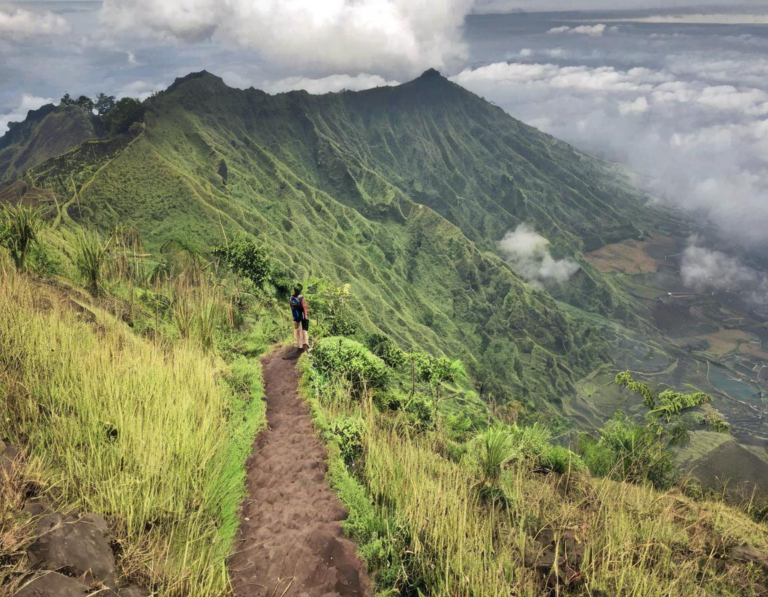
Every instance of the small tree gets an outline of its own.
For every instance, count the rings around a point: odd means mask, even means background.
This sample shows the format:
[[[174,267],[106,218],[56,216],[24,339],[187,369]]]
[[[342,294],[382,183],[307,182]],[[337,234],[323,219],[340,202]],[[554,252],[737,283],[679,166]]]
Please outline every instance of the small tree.
[[[445,357],[436,357],[423,353],[412,353],[408,355],[412,364],[412,369],[416,376],[422,381],[428,384],[434,393],[438,402],[440,398],[440,389],[443,383],[460,381],[466,378],[466,373],[460,360],[452,360]]]
[[[74,103],[78,107],[86,114],[90,116],[93,114],[94,106],[93,100],[88,97],[84,95],[80,95]]]
[[[275,269],[270,255],[267,249],[250,240],[243,238],[239,238],[227,245],[214,248],[212,252],[229,266],[235,274],[251,281],[255,287],[261,289],[266,283],[271,281]]]
[[[112,135],[116,135],[128,131],[132,124],[142,121],[145,113],[145,108],[139,100],[132,98],[122,98],[110,109],[104,120],[107,127]]]
[[[648,416],[655,424],[663,430],[672,430],[671,423],[681,424],[680,418],[682,414],[704,404],[710,403],[713,399],[708,394],[701,392],[686,394],[672,390],[665,390],[657,396],[644,384],[633,379],[628,371],[617,374],[615,381],[620,387],[625,387],[642,396],[644,406],[649,409]],[[701,422],[720,432],[727,432],[730,426],[715,413],[710,413],[705,417],[700,417]],[[680,431],[674,431],[679,435]]]
[[[656,395],[644,384],[633,379],[630,373],[626,371],[618,374],[615,379],[616,383],[623,388],[628,388],[642,397],[644,406],[648,409],[647,417],[648,421],[645,425],[633,423],[622,415],[618,415],[601,430],[599,440],[584,433],[579,440],[579,449],[593,474],[611,475],[623,480],[636,481],[650,481],[655,487],[663,489],[673,484],[675,475],[671,448],[688,442],[689,430],[682,415],[712,400],[710,396],[701,392],[689,394],[668,390]],[[700,422],[719,432],[727,432],[730,426],[714,412],[698,418]]]
[[[116,105],[116,100],[115,96],[109,96],[103,93],[98,93],[95,103],[95,107],[99,116],[106,117]]]
[[[60,101],[61,105],[66,106],[70,106],[74,104],[74,100],[71,97],[69,93],[65,93],[62,97]]]
[[[3,211],[3,222],[0,231],[0,244],[8,249],[16,267],[20,271],[25,271],[27,264],[27,258],[31,249],[38,241],[38,234],[43,224],[42,215],[42,210],[19,205],[15,206],[4,206]]]

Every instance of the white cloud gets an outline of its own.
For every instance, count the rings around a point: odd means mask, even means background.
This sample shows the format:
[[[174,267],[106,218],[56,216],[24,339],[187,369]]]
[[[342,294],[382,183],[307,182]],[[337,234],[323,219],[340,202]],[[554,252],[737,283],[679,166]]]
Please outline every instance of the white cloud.
[[[579,270],[579,265],[567,259],[555,260],[550,253],[549,241],[523,222],[513,231],[508,232],[499,243],[499,248],[515,271],[532,285],[539,287],[551,283],[561,283],[566,281]]]
[[[163,85],[159,85],[155,82],[143,80],[137,80],[121,87],[116,94],[118,98],[129,97],[137,98],[142,101],[151,96],[153,92],[154,92],[167,86]]]
[[[414,74],[429,67],[444,68],[466,59],[466,47],[461,38],[461,26],[474,0],[279,0],[163,0],[104,0],[103,17],[108,24],[118,30],[137,35],[148,32],[163,38],[193,43],[211,39],[257,50],[267,60],[289,66],[301,66],[306,73],[310,71],[355,74],[366,72]]]
[[[553,28],[548,31],[548,34],[560,34],[583,35],[591,37],[602,37],[607,30],[607,26],[604,24],[598,24],[591,26],[578,26],[574,27],[564,26]],[[614,32],[618,30],[616,27],[612,27],[610,31]]]
[[[342,75],[334,75],[316,79],[300,77],[293,77],[280,80],[268,84],[264,87],[268,92],[276,93],[300,89],[305,90],[312,94],[321,94],[343,90],[358,91],[377,87],[399,85],[398,81],[389,81],[377,75],[372,75],[364,73],[356,76]]]
[[[623,116],[643,114],[649,110],[649,104],[647,99],[642,96],[633,101],[619,103],[619,111]]]
[[[30,110],[35,110],[46,104],[53,103],[54,99],[38,97],[30,94],[23,94],[21,98],[18,106],[9,113],[0,115],[0,135],[4,134],[8,127],[8,122],[20,122],[24,120]]]
[[[711,6],[721,8],[728,3],[723,0],[656,0],[622,0],[618,2],[614,0],[477,0],[474,12],[482,14],[501,13],[517,10],[544,11],[584,11],[609,9],[607,10],[657,9],[661,4],[665,8],[683,8]],[[748,3],[741,3],[734,0],[734,4],[765,4],[765,0],[754,0]],[[631,20],[631,17],[627,16],[626,20]]]
[[[743,264],[741,260],[727,255],[721,251],[713,250],[701,246],[701,239],[695,236],[690,239],[681,261],[681,276],[686,287],[691,288],[699,292],[710,291],[720,291],[737,292],[743,294],[747,299],[757,303],[764,304],[768,291],[768,279],[765,274]]]
[[[0,38],[9,39],[15,41],[19,41],[40,36],[53,35],[61,35],[67,33],[70,29],[66,19],[49,11],[41,12],[9,7],[0,7]]]

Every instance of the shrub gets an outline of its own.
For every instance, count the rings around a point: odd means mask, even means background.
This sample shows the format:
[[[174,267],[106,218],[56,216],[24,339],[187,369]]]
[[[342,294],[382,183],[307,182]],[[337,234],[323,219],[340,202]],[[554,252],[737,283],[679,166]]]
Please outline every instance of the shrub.
[[[322,280],[317,286],[312,299],[321,324],[329,336],[353,336],[357,330],[357,324],[349,303],[352,297],[349,284],[338,286]]]
[[[8,249],[16,267],[20,271],[25,270],[27,258],[31,250],[38,243],[38,234],[42,226],[42,213],[40,209],[34,209],[19,205],[20,206],[7,206],[3,208],[3,221],[0,225],[0,244]]]
[[[216,256],[222,259],[232,270],[235,274],[249,280],[258,288],[262,288],[264,284],[271,281],[275,273],[275,268],[268,250],[245,238],[239,238],[227,245],[214,248],[212,252]]]
[[[398,369],[405,365],[407,361],[406,353],[392,340],[388,336],[381,334],[369,334],[366,338],[366,344],[373,353],[378,356],[390,367],[394,369]]]
[[[482,476],[481,483],[493,487],[497,485],[504,467],[515,457],[514,443],[511,436],[506,429],[499,427],[494,427],[488,429],[479,436],[480,446],[478,462]]]
[[[426,396],[417,395],[407,402],[405,409],[409,415],[415,427],[424,430],[431,428],[434,424],[436,416],[436,408],[434,400]]]
[[[649,481],[656,489],[665,489],[671,486],[676,478],[674,464],[671,451],[653,426],[644,426],[633,424],[620,414],[600,430],[600,438],[596,439],[589,436],[581,436],[579,443],[579,450],[588,468],[594,475],[609,476],[617,480],[635,482]]]
[[[74,244],[75,252],[75,264],[78,270],[85,280],[90,292],[95,296],[100,295],[103,287],[102,283],[104,270],[108,257],[109,241],[104,242],[97,233],[83,231],[76,239]]]
[[[388,372],[384,361],[373,354],[359,342],[342,337],[329,337],[321,340],[317,343],[313,353],[313,364],[320,371],[327,374],[342,376],[350,382],[355,390],[361,390],[367,386],[378,388],[386,386],[388,379]]]
[[[339,418],[332,421],[328,427],[328,431],[337,443],[342,457],[346,464],[350,465],[362,455],[363,451],[363,444],[362,440],[364,431],[364,424],[360,419],[354,418]]]
[[[581,458],[570,450],[560,445],[549,445],[539,458],[539,467],[559,474],[565,474],[571,472],[580,472],[584,471],[586,467]]]

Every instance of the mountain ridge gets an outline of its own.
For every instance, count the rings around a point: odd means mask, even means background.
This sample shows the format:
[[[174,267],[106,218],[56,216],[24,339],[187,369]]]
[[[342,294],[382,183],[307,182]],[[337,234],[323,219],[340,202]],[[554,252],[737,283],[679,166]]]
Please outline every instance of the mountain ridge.
[[[106,232],[121,222],[131,222],[155,251],[168,240],[186,237],[202,249],[238,234],[253,235],[268,246],[285,268],[299,279],[321,272],[338,281],[352,281],[362,329],[387,333],[406,346],[423,346],[464,358],[490,394],[540,405],[557,404],[592,367],[610,360],[605,342],[595,330],[563,314],[547,293],[533,290],[496,254],[498,239],[524,221],[551,240],[554,256],[578,258],[589,247],[643,234],[644,222],[653,222],[638,193],[616,178],[602,163],[512,118],[503,111],[432,70],[405,85],[315,96],[302,91],[277,94],[229,88],[220,78],[204,71],[179,78],[167,89],[146,101],[146,122],[128,135],[83,145],[25,171],[32,187],[54,193],[64,208],[61,219],[86,222]],[[585,262],[582,271],[566,290],[590,309],[610,311],[621,305],[621,297]]]

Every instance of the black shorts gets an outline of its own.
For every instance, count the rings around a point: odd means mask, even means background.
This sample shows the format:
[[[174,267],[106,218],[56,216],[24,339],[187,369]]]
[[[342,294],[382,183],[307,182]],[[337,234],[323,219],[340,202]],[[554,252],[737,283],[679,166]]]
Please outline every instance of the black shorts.
[[[296,323],[300,323],[301,327],[304,331],[308,331],[309,325],[309,320],[307,319],[303,319],[299,321],[294,322]]]

